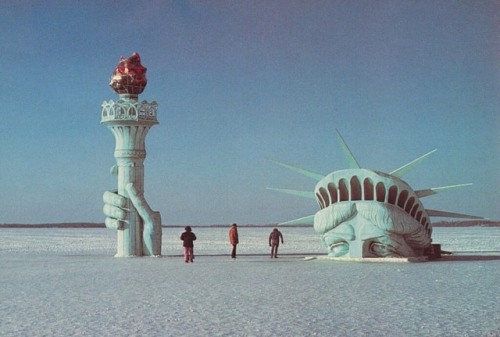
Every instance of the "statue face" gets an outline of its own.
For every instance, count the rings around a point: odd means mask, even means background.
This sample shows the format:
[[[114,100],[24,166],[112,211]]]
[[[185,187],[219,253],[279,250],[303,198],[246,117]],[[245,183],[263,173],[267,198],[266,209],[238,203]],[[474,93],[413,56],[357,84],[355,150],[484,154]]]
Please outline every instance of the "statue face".
[[[421,224],[403,213],[394,206],[362,201],[335,204],[317,212],[315,216],[314,227],[316,231],[320,236],[327,249],[330,256],[363,257],[409,257],[421,255],[421,250],[430,244],[430,240]]]
[[[328,251],[328,255],[338,257],[405,257],[422,256],[424,248],[428,247],[431,243],[430,232],[425,211],[414,192],[403,182],[388,176],[380,176],[374,172],[366,170],[347,170],[339,175],[329,175],[319,182],[317,188],[317,195],[320,206],[326,206],[315,214],[314,229],[320,236]],[[365,181],[366,177],[370,180],[362,186],[355,181]],[[372,186],[377,186],[377,182],[383,185],[378,184],[378,194]],[[386,195],[392,187],[393,195]],[[332,197],[331,193],[339,192]],[[340,184],[339,179],[345,182]]]

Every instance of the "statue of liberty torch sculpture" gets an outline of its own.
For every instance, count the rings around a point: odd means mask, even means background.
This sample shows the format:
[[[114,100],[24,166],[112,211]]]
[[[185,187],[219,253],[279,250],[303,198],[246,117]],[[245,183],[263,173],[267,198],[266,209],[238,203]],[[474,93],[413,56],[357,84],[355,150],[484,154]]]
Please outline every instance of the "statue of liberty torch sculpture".
[[[141,65],[139,54],[134,53],[130,58],[122,58],[113,73],[110,86],[119,96],[118,102],[112,100],[103,102],[101,123],[105,125],[113,132],[116,142],[114,154],[117,165],[113,166],[112,173],[118,175],[118,188],[117,193],[106,191],[103,196],[104,204],[103,210],[106,217],[105,223],[106,227],[117,230],[118,234],[116,257],[139,256],[161,256],[161,220],[160,213],[152,211],[144,197],[144,168],[143,163],[146,157],[145,138],[149,130],[154,124],[158,124],[156,116],[157,105],[155,101],[149,103],[145,101],[139,102],[138,95],[142,93],[147,83],[146,74],[146,68]]]

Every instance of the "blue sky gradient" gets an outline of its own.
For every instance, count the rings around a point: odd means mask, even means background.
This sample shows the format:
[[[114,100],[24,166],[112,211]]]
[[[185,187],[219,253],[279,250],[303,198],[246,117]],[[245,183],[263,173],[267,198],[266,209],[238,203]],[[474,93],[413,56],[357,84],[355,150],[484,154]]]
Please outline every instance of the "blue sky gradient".
[[[5,0],[0,5],[0,67],[3,80],[0,84],[0,150],[1,166],[0,223],[103,222],[101,192],[116,187],[116,178],[108,172],[113,163],[114,137],[100,122],[101,102],[118,98],[107,85],[120,57],[139,52],[147,70],[148,84],[140,99],[157,101],[159,125],[153,127],[146,138],[145,195],[152,208],[161,212],[164,224],[262,224],[282,222],[315,213],[319,207],[314,201],[265,190],[271,187],[313,191],[316,182],[274,164],[269,158],[294,164],[324,174],[347,167],[334,131],[338,128],[362,167],[389,172],[432,150],[439,150],[403,179],[416,189],[472,182],[472,186],[423,198],[424,207],[500,219],[500,81],[499,2],[493,1],[19,1]]]

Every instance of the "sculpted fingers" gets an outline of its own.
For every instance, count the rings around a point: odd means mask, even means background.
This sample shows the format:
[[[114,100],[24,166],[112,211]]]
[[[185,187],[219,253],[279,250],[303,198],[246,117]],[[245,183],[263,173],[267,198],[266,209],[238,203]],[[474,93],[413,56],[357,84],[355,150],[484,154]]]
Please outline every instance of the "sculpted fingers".
[[[103,212],[106,217],[105,222],[105,227],[112,229],[123,229],[124,224],[123,220],[125,220],[127,215],[126,210],[122,209],[126,206],[127,202],[126,198],[110,191],[106,191],[103,195],[104,206],[103,207]]]
[[[103,212],[106,217],[105,221],[105,225],[107,228],[114,229],[123,229],[124,225],[123,219],[124,221],[126,218],[126,211],[118,207],[110,205],[111,204],[104,204],[103,208]]]
[[[117,219],[115,219],[107,217],[105,220],[105,226],[110,229],[113,229],[120,230],[124,228],[124,222]]]
[[[108,204],[104,204],[103,208],[103,212],[107,217],[114,218],[120,220],[125,220],[126,218],[126,211],[118,207]]]
[[[125,197],[109,191],[104,192],[103,197],[104,204],[103,208],[103,212],[106,217],[105,222],[106,227],[113,229],[123,229],[128,216],[129,208],[133,205],[144,222],[144,230],[154,236],[157,235],[161,235],[161,218],[160,213],[152,210],[142,194],[138,193],[137,190],[132,183],[126,185],[126,190],[132,205],[128,204],[128,199]]]
[[[111,192],[109,191],[105,191],[103,195],[103,200],[105,204],[122,208],[126,207],[127,202],[126,198],[116,193]]]

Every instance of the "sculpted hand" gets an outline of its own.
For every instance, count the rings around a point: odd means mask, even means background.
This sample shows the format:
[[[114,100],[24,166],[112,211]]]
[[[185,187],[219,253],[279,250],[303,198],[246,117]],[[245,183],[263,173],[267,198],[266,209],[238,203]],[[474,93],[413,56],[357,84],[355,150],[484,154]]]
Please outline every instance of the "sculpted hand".
[[[104,206],[103,207],[103,212],[106,217],[105,222],[106,227],[111,229],[122,230],[124,229],[124,222],[127,217],[127,198],[120,195],[115,192],[105,191],[103,195]]]
[[[162,233],[161,226],[161,214],[152,210],[142,194],[139,194],[133,184],[129,183],[126,188],[130,201],[142,219],[144,226],[143,233],[144,255],[161,255],[161,237]],[[130,210],[127,206],[128,202],[127,198],[116,193],[106,191],[103,195],[104,206],[103,211],[106,216],[105,223],[106,227],[112,229],[123,230],[125,226],[125,221]]]

